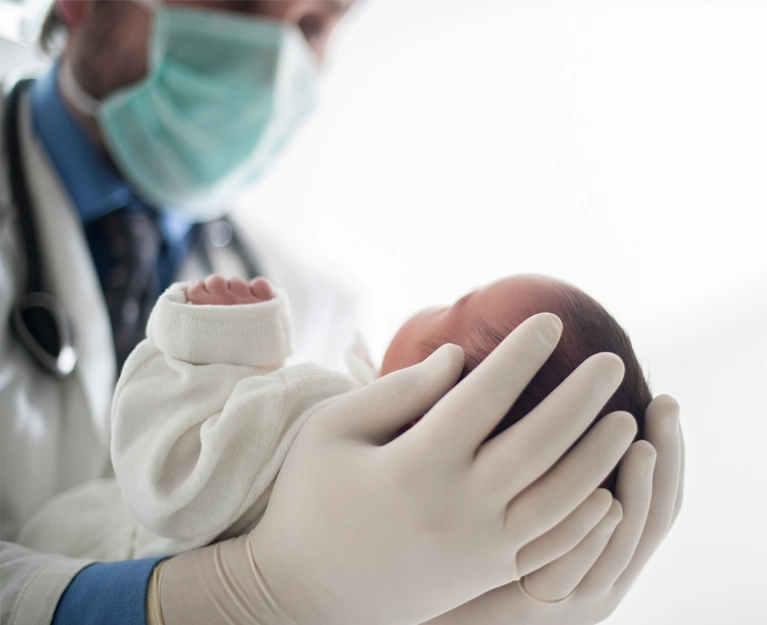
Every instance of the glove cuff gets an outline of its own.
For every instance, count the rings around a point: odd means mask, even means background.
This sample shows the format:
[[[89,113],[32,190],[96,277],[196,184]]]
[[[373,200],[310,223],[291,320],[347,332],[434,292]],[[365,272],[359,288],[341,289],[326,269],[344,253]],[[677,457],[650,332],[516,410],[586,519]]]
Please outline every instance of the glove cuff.
[[[248,536],[246,535],[206,547],[183,553],[168,560],[163,572],[160,599],[164,625],[208,625],[212,623],[226,622],[232,625],[278,625],[281,621],[271,608],[258,578],[258,571],[251,556]],[[231,597],[238,597],[236,602]]]
[[[147,625],[165,625],[162,612],[160,598],[160,591],[163,573],[167,560],[163,560],[154,569],[147,588],[146,609],[146,619]]]

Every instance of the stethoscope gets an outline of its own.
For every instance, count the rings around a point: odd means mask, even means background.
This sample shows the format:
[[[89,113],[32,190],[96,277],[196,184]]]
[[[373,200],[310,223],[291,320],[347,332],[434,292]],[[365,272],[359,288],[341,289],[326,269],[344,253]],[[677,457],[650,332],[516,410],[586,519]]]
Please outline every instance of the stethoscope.
[[[44,290],[35,217],[26,181],[21,152],[19,104],[23,90],[34,79],[20,79],[8,91],[4,123],[12,201],[17,208],[25,253],[27,273],[24,291],[12,307],[10,323],[21,343],[37,363],[47,372],[59,379],[65,379],[74,372],[79,355],[70,318],[55,298]],[[204,225],[211,243],[215,247],[230,247],[241,259],[249,276],[261,275],[258,264],[248,249],[243,245],[234,228],[227,219]],[[203,267],[208,273],[214,273],[205,241],[199,240],[198,246]]]

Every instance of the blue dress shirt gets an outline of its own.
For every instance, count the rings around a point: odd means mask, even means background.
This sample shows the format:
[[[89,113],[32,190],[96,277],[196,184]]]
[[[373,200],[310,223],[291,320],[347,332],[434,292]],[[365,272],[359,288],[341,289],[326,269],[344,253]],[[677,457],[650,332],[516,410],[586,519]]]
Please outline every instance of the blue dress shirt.
[[[163,558],[154,558],[119,562],[97,563],[88,566],[78,573],[64,592],[56,608],[51,625],[146,625],[146,599],[148,582],[154,568]]]
[[[31,90],[31,102],[33,126],[63,182],[82,221],[102,286],[105,282],[112,264],[111,255],[98,229],[90,226],[99,218],[122,207],[139,204],[146,206],[123,179],[105,156],[88,138],[64,105],[57,84],[58,63],[49,72],[34,84]],[[158,213],[147,207],[147,211],[156,218],[163,236],[163,244],[158,261],[157,271],[162,291],[170,284],[176,271],[186,256],[193,239],[193,224],[168,212]]]

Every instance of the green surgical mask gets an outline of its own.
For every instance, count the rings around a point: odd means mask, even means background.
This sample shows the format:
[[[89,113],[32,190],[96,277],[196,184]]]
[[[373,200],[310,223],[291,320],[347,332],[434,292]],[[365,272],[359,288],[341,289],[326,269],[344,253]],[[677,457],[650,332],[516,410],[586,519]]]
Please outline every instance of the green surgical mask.
[[[80,88],[66,63],[61,67],[59,82],[63,95],[74,107],[97,118],[107,148],[122,175],[146,201],[164,211],[175,212],[189,220],[208,221],[226,213],[226,204],[238,190],[258,177],[308,114],[312,104],[318,59],[301,32],[294,24],[207,9],[160,5],[156,8],[150,41],[147,74],[141,81],[113,93],[98,103]]]

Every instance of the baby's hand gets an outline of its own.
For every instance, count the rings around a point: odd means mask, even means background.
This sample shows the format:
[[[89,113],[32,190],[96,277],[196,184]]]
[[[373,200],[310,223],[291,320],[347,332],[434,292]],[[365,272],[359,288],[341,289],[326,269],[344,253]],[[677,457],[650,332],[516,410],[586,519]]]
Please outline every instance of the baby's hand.
[[[200,305],[232,305],[257,303],[269,300],[274,297],[274,292],[269,281],[261,277],[253,279],[248,283],[244,279],[237,277],[228,280],[219,274],[215,274],[204,280],[198,280],[187,290],[186,295],[188,303]]]

